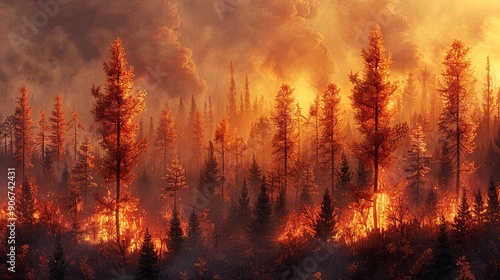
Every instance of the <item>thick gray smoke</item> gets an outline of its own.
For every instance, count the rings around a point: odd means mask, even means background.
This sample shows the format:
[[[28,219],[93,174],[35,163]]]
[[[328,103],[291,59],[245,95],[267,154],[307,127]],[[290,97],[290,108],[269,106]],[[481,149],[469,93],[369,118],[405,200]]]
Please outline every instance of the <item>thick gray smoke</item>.
[[[275,1],[253,0],[219,0],[209,1],[181,0],[179,4],[183,18],[183,39],[193,50],[203,72],[220,71],[219,76],[227,77],[227,67],[231,59],[235,66],[236,72],[242,72],[239,80],[241,86],[245,74],[249,74],[251,80],[256,84],[269,82],[272,87],[262,94],[272,93],[279,87],[275,85],[284,82],[292,83],[297,80],[306,80],[313,88],[325,88],[333,73],[333,62],[328,48],[323,41],[323,36],[312,27],[312,23],[317,16],[320,5],[319,1],[295,0],[279,0]]]
[[[166,96],[173,97],[205,93],[206,83],[199,77],[197,67],[192,58],[192,51],[179,42],[180,33],[179,28],[181,21],[175,4],[160,0],[144,1],[130,0],[126,1],[116,0],[107,1],[97,0],[82,1],[48,0],[40,1],[4,2],[0,4],[2,11],[2,33],[5,39],[0,46],[2,53],[2,63],[0,67],[0,78],[4,92],[2,99],[13,104],[13,96],[17,96],[17,89],[25,83],[33,93],[33,105],[42,107],[49,99],[51,103],[56,94],[63,95],[68,106],[81,105],[88,105],[90,86],[94,83],[99,84],[103,82],[102,61],[109,58],[109,46],[117,36],[122,38],[129,63],[134,66],[136,77],[135,82],[136,88],[146,88],[152,101]]]
[[[496,51],[500,32],[500,2],[492,0],[471,2],[466,0],[456,1],[362,0],[355,1],[339,0],[156,0],[58,0],[18,1],[0,0],[0,32],[4,39],[0,45],[0,103],[9,105],[1,109],[3,115],[9,115],[18,89],[24,84],[31,88],[33,106],[40,108],[52,103],[56,94],[62,95],[67,106],[90,106],[89,86],[103,82],[102,63],[108,56],[109,44],[117,37],[122,37],[130,64],[134,66],[136,75],[135,87],[148,89],[148,106],[162,104],[166,98],[184,97],[185,101],[192,95],[211,94],[215,103],[224,100],[228,75],[228,64],[232,60],[235,68],[238,91],[242,90],[245,75],[249,76],[253,95],[272,96],[284,81],[295,87],[306,84],[312,90],[323,90],[328,82],[337,82],[346,96],[349,92],[350,84],[347,80],[347,72],[361,70],[360,49],[366,45],[369,31],[375,24],[381,25],[387,49],[392,53],[394,79],[413,71],[418,72],[425,67],[435,74],[439,73],[444,52],[454,38],[461,39],[471,47],[471,59],[476,66],[478,78],[482,76],[485,57],[489,53],[494,75],[500,58]]]

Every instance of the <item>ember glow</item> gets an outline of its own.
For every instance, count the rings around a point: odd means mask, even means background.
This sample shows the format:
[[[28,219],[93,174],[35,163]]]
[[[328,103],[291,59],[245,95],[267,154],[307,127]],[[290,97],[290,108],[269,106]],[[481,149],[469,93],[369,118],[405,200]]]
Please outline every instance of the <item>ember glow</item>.
[[[75,1],[43,0],[0,3],[3,40],[0,46],[3,55],[0,67],[0,174],[0,184],[7,195],[0,200],[2,230],[0,279],[427,279],[500,279],[500,87],[499,81],[500,1],[454,1],[228,0]]]

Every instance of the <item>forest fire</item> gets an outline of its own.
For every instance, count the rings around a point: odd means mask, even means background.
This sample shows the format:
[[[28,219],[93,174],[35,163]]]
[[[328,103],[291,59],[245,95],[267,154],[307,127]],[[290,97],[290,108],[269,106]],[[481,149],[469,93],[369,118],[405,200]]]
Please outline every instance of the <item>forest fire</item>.
[[[263,1],[130,1],[108,0],[69,1],[50,0],[1,3],[6,40],[0,44],[5,62],[0,65],[0,169],[5,198],[0,200],[1,246],[0,279],[183,279],[215,280],[326,279],[500,279],[500,88],[497,82],[500,58],[496,52],[500,33],[500,5],[494,1],[456,2],[369,1],[289,0]]]
[[[295,213],[290,214],[287,220],[285,225],[284,225],[280,235],[277,239],[278,241],[285,242],[297,239],[304,238],[308,233],[308,225],[309,221],[306,219],[305,215],[301,214],[295,212]]]
[[[115,238],[114,225],[115,221],[113,215],[97,214],[92,216],[84,223],[83,228],[87,229],[86,233],[83,236],[83,240],[91,244],[101,244],[110,242],[114,242]],[[121,219],[123,221],[122,226],[122,236],[124,236],[125,241],[128,245],[128,249],[129,253],[140,250],[140,246],[142,241],[143,231],[144,225],[141,217],[137,218],[122,214]]]

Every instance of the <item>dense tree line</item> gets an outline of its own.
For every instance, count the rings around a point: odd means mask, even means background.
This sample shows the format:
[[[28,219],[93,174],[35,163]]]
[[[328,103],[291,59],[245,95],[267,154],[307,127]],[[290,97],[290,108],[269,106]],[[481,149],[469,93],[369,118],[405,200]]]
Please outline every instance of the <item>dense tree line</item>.
[[[500,128],[494,125],[494,102],[490,64],[487,58],[483,111],[478,113],[469,104],[474,83],[472,65],[468,56],[469,49],[461,41],[454,41],[444,55],[440,84],[432,91],[427,73],[420,98],[416,73],[410,72],[402,88],[390,80],[391,55],[385,49],[380,28],[376,27],[370,32],[368,48],[362,50],[363,71],[348,75],[352,84],[350,103],[354,111],[354,126],[347,125],[339,87],[332,82],[314,99],[307,114],[303,115],[292,84],[283,84],[269,100],[257,97],[251,102],[251,83],[246,75],[242,94],[238,95],[235,68],[230,62],[225,113],[214,112],[210,96],[203,102],[193,94],[187,109],[181,97],[171,110],[167,103],[157,115],[148,115],[144,93],[133,89],[133,68],[128,65],[120,38],[111,44],[109,61],[104,62],[105,86],[92,86],[90,96],[94,98],[92,125],[84,122],[75,108],[67,122],[62,97],[57,96],[49,117],[41,109],[36,127],[27,87],[21,87],[13,114],[2,119],[2,166],[15,165],[18,171],[19,270],[22,279],[46,278],[55,279],[92,279],[111,278],[122,272],[135,275],[137,279],[294,279],[305,276],[314,279],[363,278],[466,279],[472,275],[482,279],[498,278],[500,212],[497,169],[500,164]],[[428,103],[438,94],[443,103],[431,110],[416,108],[417,98]],[[479,140],[488,142],[488,147],[479,158],[473,153]],[[356,140],[349,144],[347,134],[351,128]],[[478,139],[476,131],[481,128],[489,132]],[[2,278],[12,279],[12,275],[2,273]]]

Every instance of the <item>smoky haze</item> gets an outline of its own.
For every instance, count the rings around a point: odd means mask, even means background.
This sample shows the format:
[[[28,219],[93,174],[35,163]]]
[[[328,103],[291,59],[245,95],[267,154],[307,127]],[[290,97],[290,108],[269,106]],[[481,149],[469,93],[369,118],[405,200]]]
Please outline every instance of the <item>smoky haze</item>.
[[[482,76],[485,57],[489,54],[494,69],[500,58],[495,50],[500,32],[499,5],[496,1],[417,1],[381,1],[371,0],[355,1],[333,0],[217,0],[139,1],[135,0],[11,1],[0,1],[1,14],[0,29],[4,39],[0,45],[2,62],[0,66],[1,102],[13,106],[18,87],[29,86],[35,108],[46,107],[56,94],[62,95],[68,112],[73,105],[90,106],[89,89],[91,85],[103,83],[102,63],[108,56],[109,44],[117,37],[123,38],[128,62],[135,68],[135,88],[148,90],[148,104],[158,107],[167,100],[183,96],[186,102],[192,95],[199,96],[208,93],[218,100],[225,100],[228,66],[232,59],[235,68],[238,92],[242,91],[245,74],[249,76],[253,96],[272,96],[282,82],[308,87],[313,91],[324,90],[328,82],[338,82],[344,96],[350,92],[347,73],[361,69],[360,49],[366,45],[369,30],[376,24],[381,25],[387,49],[392,53],[394,78],[425,67],[438,74],[445,49],[454,38],[464,40],[471,48],[471,55],[478,77]],[[12,114],[7,108],[1,110],[4,115]],[[301,96],[309,102],[313,96]]]

